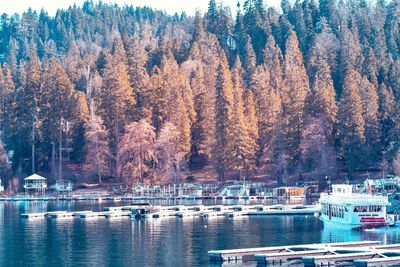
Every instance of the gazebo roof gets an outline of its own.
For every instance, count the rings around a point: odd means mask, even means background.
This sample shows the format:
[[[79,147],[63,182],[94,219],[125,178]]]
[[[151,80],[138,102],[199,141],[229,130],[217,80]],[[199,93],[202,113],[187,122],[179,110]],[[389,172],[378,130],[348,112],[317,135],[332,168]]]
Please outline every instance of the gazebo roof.
[[[37,174],[32,174],[32,175],[24,179],[25,180],[45,180],[47,179]]]

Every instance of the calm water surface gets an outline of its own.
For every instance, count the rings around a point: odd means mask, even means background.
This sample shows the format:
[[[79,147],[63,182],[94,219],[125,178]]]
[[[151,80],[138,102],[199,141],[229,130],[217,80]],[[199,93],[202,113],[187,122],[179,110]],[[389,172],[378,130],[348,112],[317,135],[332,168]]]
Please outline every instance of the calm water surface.
[[[322,242],[332,242],[370,240],[379,240],[385,243],[400,242],[400,227],[387,230],[379,230],[358,232],[354,231],[324,229],[322,223],[314,216],[285,216],[229,218],[189,218],[183,219],[173,218],[132,221],[128,218],[116,219],[28,219],[21,219],[20,214],[26,212],[36,212],[60,210],[102,210],[103,206],[126,205],[130,203],[82,202],[74,202],[0,203],[0,266],[114,266],[208,266],[207,251],[213,249],[223,249]]]

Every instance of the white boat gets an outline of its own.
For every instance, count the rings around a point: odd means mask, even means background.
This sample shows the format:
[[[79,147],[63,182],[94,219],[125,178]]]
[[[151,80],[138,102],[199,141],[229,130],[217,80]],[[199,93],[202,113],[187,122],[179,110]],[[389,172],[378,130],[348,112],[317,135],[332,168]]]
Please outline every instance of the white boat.
[[[324,226],[336,226],[354,229],[362,229],[384,227],[389,225],[386,212],[386,207],[390,205],[387,196],[367,194],[354,193],[352,185],[342,184],[332,185],[332,193],[322,193],[320,198],[321,210],[321,214],[320,219],[324,222]]]

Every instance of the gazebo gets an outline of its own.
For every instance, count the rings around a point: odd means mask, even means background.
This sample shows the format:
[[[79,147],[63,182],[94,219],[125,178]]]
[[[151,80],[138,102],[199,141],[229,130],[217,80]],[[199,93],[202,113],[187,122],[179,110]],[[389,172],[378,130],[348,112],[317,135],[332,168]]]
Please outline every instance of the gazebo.
[[[37,195],[44,194],[47,188],[47,179],[37,174],[34,174],[24,179],[24,187],[26,195],[34,194]]]

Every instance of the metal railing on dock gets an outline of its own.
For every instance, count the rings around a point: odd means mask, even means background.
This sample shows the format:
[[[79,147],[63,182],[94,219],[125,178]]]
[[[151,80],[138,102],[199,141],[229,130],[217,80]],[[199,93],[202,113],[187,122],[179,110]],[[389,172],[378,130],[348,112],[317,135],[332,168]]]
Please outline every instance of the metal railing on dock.
[[[287,246],[262,247],[256,248],[250,248],[226,250],[214,250],[208,252],[210,262],[231,262],[248,260],[257,262],[257,266],[261,266],[269,264],[281,265],[285,265],[294,260],[302,262],[305,267],[324,266],[334,266],[338,263],[350,263],[358,267],[377,266],[400,266],[400,244],[385,245],[381,245],[379,241],[362,241],[360,242],[332,243],[318,244],[311,244]]]

